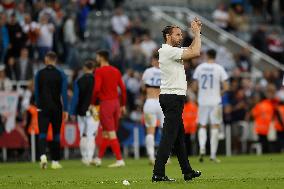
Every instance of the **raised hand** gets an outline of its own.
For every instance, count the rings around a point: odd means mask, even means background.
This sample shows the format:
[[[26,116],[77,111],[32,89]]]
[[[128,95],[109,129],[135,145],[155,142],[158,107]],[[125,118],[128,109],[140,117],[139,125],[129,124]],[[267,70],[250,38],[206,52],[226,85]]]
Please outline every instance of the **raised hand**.
[[[195,17],[193,21],[191,23],[191,29],[195,36],[195,34],[200,34],[202,25],[201,21],[196,17]]]

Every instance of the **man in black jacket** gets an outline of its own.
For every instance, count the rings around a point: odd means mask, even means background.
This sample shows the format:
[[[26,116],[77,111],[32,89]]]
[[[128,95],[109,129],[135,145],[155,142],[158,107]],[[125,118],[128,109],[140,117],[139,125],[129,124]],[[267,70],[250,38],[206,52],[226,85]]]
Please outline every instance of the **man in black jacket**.
[[[51,147],[51,155],[52,161],[51,168],[54,169],[63,168],[59,163],[60,155],[60,132],[62,121],[62,115],[65,120],[68,116],[67,109],[68,102],[67,101],[67,78],[64,72],[56,67],[57,55],[53,52],[48,52],[45,57],[45,61],[46,67],[38,71],[35,77],[35,97],[36,103],[38,110],[39,135],[39,143],[40,161],[41,168],[46,169],[47,167],[47,163],[46,148],[47,144],[46,140],[47,132],[49,124],[51,124],[53,133],[53,139]]]

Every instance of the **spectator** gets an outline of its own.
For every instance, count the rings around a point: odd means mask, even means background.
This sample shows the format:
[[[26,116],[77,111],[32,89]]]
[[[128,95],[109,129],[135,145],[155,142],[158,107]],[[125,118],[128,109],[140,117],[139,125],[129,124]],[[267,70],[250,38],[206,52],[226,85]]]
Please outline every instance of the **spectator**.
[[[6,26],[6,15],[2,13],[0,13],[0,64],[4,62],[9,46],[10,41],[9,38],[9,34],[8,30]]]
[[[280,34],[278,30],[273,30],[271,34],[269,35],[267,39],[268,47],[268,54],[276,60],[283,64],[284,64],[283,58],[284,48],[284,44],[281,38]]]
[[[132,71],[134,70],[129,70],[128,75],[128,77],[126,76],[125,75],[123,79],[125,79],[124,82],[126,87],[128,103],[129,106],[128,107],[129,111],[131,111],[135,110],[136,105],[135,101],[140,91],[141,85],[141,81],[140,83],[141,78],[139,74],[139,73]]]
[[[123,46],[121,42],[122,40],[122,36],[119,36],[116,32],[112,31],[111,30],[111,34],[106,37],[106,49],[110,51],[111,53],[112,60],[112,64],[116,67],[121,71],[124,69],[124,51]]]
[[[9,78],[6,77],[5,72],[5,67],[4,65],[0,65],[0,91],[12,91],[13,88],[12,83]]]
[[[235,61],[234,61],[232,53],[228,51],[228,49],[222,46],[219,49],[218,47],[217,53],[216,62],[224,67],[226,71],[230,73],[233,72],[233,71],[236,67]]]
[[[50,3],[47,4],[43,2],[41,5],[42,6],[40,11],[39,14],[39,18],[40,20],[42,16],[47,15],[47,16],[50,20],[48,21],[51,21],[54,25],[56,22],[56,13],[54,9],[52,8]]]
[[[17,63],[14,57],[10,56],[8,59],[7,65],[5,67],[5,72],[7,77],[11,80],[15,81],[19,80],[19,67],[16,65]]]
[[[52,50],[53,46],[53,34],[55,30],[55,29],[53,24],[48,22],[48,15],[44,14],[40,19],[39,28],[39,37],[37,43],[39,56],[39,60],[43,61],[44,57],[47,52]]]
[[[225,30],[226,30],[230,29],[228,28],[229,24],[229,14],[227,10],[226,11],[226,7],[225,4],[221,3],[215,11],[214,11],[212,16],[215,24],[221,28]]]
[[[142,26],[142,23],[140,18],[138,17],[137,17],[132,21],[131,28],[130,26],[129,30],[131,33],[133,37],[138,37],[142,36],[145,32],[146,29]]]
[[[248,19],[246,15],[245,16],[244,8],[239,4],[236,5],[236,6],[232,8],[229,12],[229,24],[230,28],[231,28],[235,31],[244,32],[248,31],[248,27],[249,27],[248,23]]]
[[[124,33],[130,25],[130,22],[127,16],[127,15],[124,14],[122,8],[117,8],[115,11],[115,13],[113,17],[111,18],[111,22],[112,28],[116,33],[120,35],[124,34]]]
[[[251,69],[252,65],[250,57],[250,52],[248,48],[243,48],[239,54],[237,56],[237,60],[236,62],[237,66],[241,72],[251,72]]]
[[[80,2],[79,7],[80,7],[79,11],[77,15],[77,19],[79,24],[79,36],[81,40],[84,40],[84,34],[86,29],[86,25],[87,19],[89,12],[90,11],[86,0],[80,0]]]
[[[54,9],[53,9],[55,13],[55,25],[58,26],[62,25],[64,15],[64,11],[62,9],[61,4],[57,1],[55,2],[54,3]]]
[[[16,4],[15,0],[3,0],[1,3],[4,9],[7,14],[7,15],[11,15],[13,12],[16,6]]]
[[[130,56],[129,63],[130,68],[131,68],[137,71],[141,71],[141,72],[145,69],[146,65],[146,55],[143,51],[140,44],[141,44],[140,38],[139,37],[135,37],[132,44],[129,48],[130,54],[133,56]]]
[[[29,50],[29,52],[30,58],[35,59],[34,54],[36,46],[36,43],[38,39],[39,35],[39,24],[31,19],[31,15],[30,14],[26,14],[24,20],[24,24],[23,22],[22,27],[23,31],[27,37],[27,41],[26,45]]]
[[[17,5],[15,12],[17,22],[21,25],[23,24],[25,15],[25,3],[23,2],[19,2]]]
[[[9,56],[13,56],[17,58],[19,57],[21,48],[25,46],[27,38],[23,31],[21,26],[20,25],[17,21],[16,19],[16,15],[14,14],[12,14],[9,22],[7,25],[7,26],[9,33],[10,43],[11,47],[8,52]]]
[[[22,48],[21,51],[20,57],[17,64],[15,65],[19,67],[19,80],[31,80],[33,77],[33,65],[30,61],[29,59],[28,50],[27,48]]]
[[[267,33],[266,35],[267,28],[263,25],[259,26],[258,28],[252,35],[250,42],[252,45],[253,46],[259,50],[263,52],[266,52],[267,50],[267,41],[266,43]]]
[[[75,15],[71,15],[66,21],[63,28],[64,40],[66,51],[66,55],[67,55],[66,59],[66,63],[71,67],[69,68],[75,68],[77,64],[76,50],[75,46],[77,39],[75,28]]]
[[[147,60],[146,64],[148,65],[150,64],[150,60],[152,56],[154,49],[155,51],[158,47],[158,46],[154,40],[152,39],[151,38],[150,34],[151,33],[147,32],[143,35],[143,39],[140,45],[142,50],[146,56],[146,62]]]

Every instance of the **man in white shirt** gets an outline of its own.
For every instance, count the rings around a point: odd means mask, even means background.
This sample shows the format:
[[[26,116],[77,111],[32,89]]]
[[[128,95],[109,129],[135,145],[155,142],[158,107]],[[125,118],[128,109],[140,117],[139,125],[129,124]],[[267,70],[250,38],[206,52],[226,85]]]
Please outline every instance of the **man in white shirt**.
[[[196,90],[198,85],[198,106],[199,104],[198,120],[200,127],[198,134],[199,143],[200,149],[200,162],[203,162],[203,157],[206,152],[206,144],[207,136],[206,125],[211,124],[210,147],[211,152],[210,159],[218,164],[221,161],[216,158],[216,154],[218,146],[218,132],[220,125],[222,122],[222,113],[221,96],[224,92],[228,90],[228,85],[226,81],[229,78],[224,68],[220,65],[215,63],[216,51],[212,49],[207,51],[207,62],[200,64],[196,69],[193,75],[193,79],[195,79],[194,86]]]
[[[115,14],[111,19],[111,23],[113,31],[114,31],[118,34],[120,35],[124,34],[124,33],[129,25],[130,23],[128,18],[124,13],[123,15],[123,10],[121,8],[117,8],[115,12]]]
[[[226,12],[226,8],[224,4],[222,2],[218,7],[218,9],[217,9],[213,12],[212,16],[214,20],[214,23],[221,28],[225,30],[229,29],[228,28],[229,22],[229,14],[227,10]]]
[[[146,100],[143,109],[145,123],[147,135],[146,134],[145,142],[147,153],[149,158],[150,164],[154,165],[155,161],[155,142],[154,138],[156,129],[157,121],[158,119],[160,123],[160,127],[164,126],[163,125],[164,119],[164,115],[162,110],[160,106],[159,99],[161,80],[161,71],[159,68],[159,61],[158,63],[159,55],[157,51],[153,53],[152,60],[152,67],[149,68],[144,71],[142,78],[143,82],[146,93]]]
[[[184,48],[179,48],[183,38],[181,29],[177,26],[166,26],[162,31],[164,40],[165,42],[159,50],[159,61],[161,73],[161,81],[159,101],[165,117],[163,127],[162,137],[159,146],[153,172],[152,182],[165,181],[176,181],[173,179],[169,179],[165,174],[165,165],[173,148],[175,148],[177,156],[185,181],[188,181],[201,175],[201,171],[194,171],[191,167],[187,157],[186,149],[184,141],[184,135],[185,135],[182,117],[183,110],[186,96],[187,84],[183,61],[184,60],[188,60],[200,56],[201,44],[200,32],[202,23],[196,17],[191,23],[191,27],[194,37],[192,44],[188,47]]]
[[[44,58],[47,52],[49,52],[53,47],[53,37],[55,30],[55,28],[53,24],[48,21],[49,18],[48,15],[44,14],[40,19],[39,30],[39,37],[37,43],[37,44],[39,51],[39,58],[40,60],[44,60]]]

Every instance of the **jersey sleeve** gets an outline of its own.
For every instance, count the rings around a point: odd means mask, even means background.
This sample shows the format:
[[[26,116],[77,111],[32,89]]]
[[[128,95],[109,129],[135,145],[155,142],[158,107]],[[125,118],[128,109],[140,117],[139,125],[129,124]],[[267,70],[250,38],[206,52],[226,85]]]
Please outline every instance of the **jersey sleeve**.
[[[223,67],[220,67],[221,79],[221,81],[225,81],[229,79],[227,78],[229,78],[227,73]]]
[[[75,115],[76,114],[76,110],[79,98],[79,92],[78,81],[77,79],[74,83],[73,92],[73,96],[71,101],[71,105],[69,110],[69,114],[71,115]]]
[[[127,97],[125,96],[127,95],[126,92],[126,88],[124,83],[122,79],[122,77],[120,73],[120,71],[118,75],[119,75],[119,83],[118,84],[121,91],[121,102],[124,107],[126,104]]]
[[[144,74],[143,72],[142,80],[144,84],[148,84],[146,83],[147,81],[148,75],[149,75],[147,70],[145,70]]]
[[[99,69],[97,69],[94,74],[94,83],[93,92],[92,99],[91,101],[94,106],[96,103],[96,101],[99,95],[100,89],[101,91],[102,81],[102,77],[101,77]]]
[[[194,72],[192,77],[193,77],[194,80],[197,80],[198,79],[199,71],[199,67],[197,67]]]
[[[66,74],[61,70],[60,71],[62,79],[61,88],[61,94],[63,102],[63,109],[66,113],[68,110],[68,97],[67,93],[68,87],[68,83]]]

